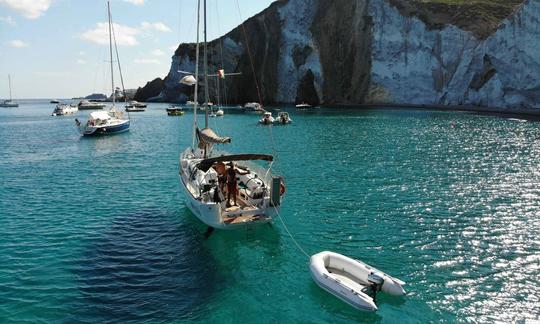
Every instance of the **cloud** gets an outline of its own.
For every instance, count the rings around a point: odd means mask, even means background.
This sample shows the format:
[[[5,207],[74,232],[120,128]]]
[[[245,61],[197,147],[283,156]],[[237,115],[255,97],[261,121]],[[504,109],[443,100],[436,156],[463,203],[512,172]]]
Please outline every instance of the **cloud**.
[[[134,63],[139,64],[160,64],[160,61],[156,59],[149,59],[141,58],[137,58],[133,60]]]
[[[81,56],[85,56],[86,54],[86,52],[84,51],[79,51],[78,55],[79,54]]]
[[[0,4],[4,5],[17,12],[29,19],[36,19],[48,10],[50,6],[52,0],[0,0]]]
[[[124,0],[122,1],[126,2],[139,6],[144,5],[144,1],[146,0]]]
[[[109,27],[107,22],[100,22],[96,24],[95,28],[88,30],[79,36],[83,39],[97,44],[104,45],[109,45]],[[114,33],[115,31],[116,43],[118,45],[130,46],[139,45],[138,41],[136,37],[140,32],[138,29],[113,23]]]
[[[14,48],[22,48],[30,46],[22,40],[12,40],[8,42],[9,46],[13,47]]]
[[[165,54],[162,50],[158,49],[153,50],[151,53],[151,54],[155,56],[164,56]]]
[[[146,21],[141,23],[141,27],[144,29],[150,30],[154,30],[162,32],[171,32],[171,30],[168,26],[161,22],[159,22],[151,23]]]
[[[178,49],[179,45],[173,45],[169,47],[169,50],[174,51],[176,51]]]
[[[86,64],[86,61],[82,59],[77,59],[77,64],[81,64],[82,65]]]
[[[0,16],[0,22],[2,22],[6,24],[11,26],[15,26],[16,24],[14,19],[10,16],[4,17]]]

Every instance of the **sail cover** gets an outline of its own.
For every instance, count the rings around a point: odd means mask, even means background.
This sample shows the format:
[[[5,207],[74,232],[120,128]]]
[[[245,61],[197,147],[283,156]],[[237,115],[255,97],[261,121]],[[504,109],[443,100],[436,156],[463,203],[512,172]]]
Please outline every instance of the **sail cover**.
[[[180,80],[180,84],[181,83],[185,85],[192,86],[196,84],[197,82],[197,81],[193,75],[188,75],[184,77]]]
[[[209,128],[206,128],[202,130],[197,129],[197,133],[199,141],[199,148],[203,148],[207,145],[218,144],[223,144],[232,142],[230,137],[221,137],[216,134],[213,130]]]

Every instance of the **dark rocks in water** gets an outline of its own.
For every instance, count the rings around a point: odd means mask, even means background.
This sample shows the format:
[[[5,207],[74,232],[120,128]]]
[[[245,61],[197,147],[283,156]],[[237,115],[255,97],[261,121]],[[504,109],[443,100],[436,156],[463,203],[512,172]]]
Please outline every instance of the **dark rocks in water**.
[[[484,57],[484,64],[482,70],[475,74],[469,86],[472,90],[473,89],[477,91],[481,89],[497,72],[497,71],[490,58],[487,54]]]
[[[136,92],[134,96],[134,100],[142,102],[152,101],[156,99],[160,94],[164,88],[164,82],[161,78],[157,78],[149,82],[143,87],[139,87]]]
[[[298,88],[296,100],[296,104],[303,103],[307,103],[313,106],[316,106],[320,104],[320,100],[316,91],[314,83],[314,75],[312,71],[308,70],[302,79]]]

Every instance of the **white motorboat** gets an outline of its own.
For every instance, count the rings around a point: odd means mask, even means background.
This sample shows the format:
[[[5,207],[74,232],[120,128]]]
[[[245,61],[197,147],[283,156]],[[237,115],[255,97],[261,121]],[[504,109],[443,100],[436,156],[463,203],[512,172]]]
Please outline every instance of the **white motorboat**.
[[[212,117],[220,117],[224,116],[224,112],[223,109],[220,108],[216,110],[214,109],[213,109],[209,116]]]
[[[363,311],[377,311],[376,298],[376,294],[381,291],[394,296],[401,296],[406,293],[403,287],[405,283],[398,279],[392,277],[383,272],[360,261],[333,252],[325,251],[314,255],[310,259],[310,270],[313,280],[323,289],[356,308]]]
[[[279,112],[278,116],[274,121],[274,125],[284,125],[292,123],[292,120],[287,112]]]
[[[11,81],[10,75],[8,74],[9,93],[9,98],[8,100],[4,100],[1,102],[0,103],[0,107],[9,108],[15,108],[19,106],[18,103],[17,103],[12,100]]]
[[[123,113],[112,109],[109,111],[97,111],[91,112],[85,125],[83,125],[76,119],[77,126],[79,127],[79,130],[83,136],[91,136],[108,135],[120,133],[128,131],[130,126],[130,120],[123,118]]]
[[[60,116],[71,115],[78,111],[78,107],[76,106],[69,105],[65,104],[57,104],[52,114],[52,116]]]
[[[265,112],[263,116],[259,121],[259,124],[266,125],[271,125],[274,123],[274,119],[271,113],[272,112]]]
[[[195,73],[182,78],[181,82],[185,85],[194,85],[194,103],[193,136],[192,145],[186,148],[179,158],[180,170],[180,181],[186,197],[186,205],[198,219],[211,228],[225,229],[245,228],[249,225],[262,224],[270,222],[279,210],[285,189],[281,178],[273,176],[271,172],[273,156],[265,154],[228,154],[218,152],[214,150],[215,145],[231,143],[231,138],[219,136],[208,126],[209,108],[208,104],[204,104],[205,116],[205,126],[202,130],[197,126],[199,65],[199,38],[197,34]],[[207,43],[205,29],[204,36],[204,79],[205,103],[209,102],[208,84]],[[252,161],[266,161],[270,163],[268,168],[263,168]],[[206,0],[204,0],[204,12],[206,12]],[[205,22],[207,15],[203,15]],[[201,17],[199,11],[197,17]]]
[[[87,122],[84,124],[77,119],[75,119],[76,124],[80,132],[83,136],[87,136],[110,135],[125,132],[129,130],[130,125],[129,112],[128,115],[128,119],[125,119],[122,111],[117,111],[115,107],[116,95],[116,90],[114,80],[114,72],[113,47],[113,38],[114,32],[110,9],[110,3],[107,2],[109,30],[109,46],[110,62],[111,76],[112,98],[112,107],[107,111],[95,111],[90,113]],[[116,42],[114,44],[118,64],[120,64]],[[77,107],[81,110],[81,104]],[[120,76],[122,80],[121,69],[120,72]]]
[[[106,104],[99,102],[95,102],[87,100],[81,100],[78,104],[78,109],[81,110],[97,110],[102,109],[106,107]]]
[[[297,104],[296,107],[298,109],[309,109],[313,108],[310,104],[306,103],[300,103],[302,104]]]
[[[144,112],[146,109],[147,105],[134,100],[125,105],[125,110],[129,112]]]
[[[250,102],[252,103],[247,103],[243,106],[245,112],[251,112],[260,113],[264,113],[265,111],[260,103],[254,102]]]
[[[194,106],[195,104],[195,102],[193,101],[187,101],[186,104],[188,106]]]

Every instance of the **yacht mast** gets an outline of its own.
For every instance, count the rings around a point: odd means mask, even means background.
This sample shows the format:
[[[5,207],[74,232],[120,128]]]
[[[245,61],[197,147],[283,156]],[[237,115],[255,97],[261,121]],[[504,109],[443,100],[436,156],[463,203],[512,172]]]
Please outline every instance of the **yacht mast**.
[[[207,1],[205,0],[204,1],[204,76],[205,98],[205,128],[208,128],[208,105],[209,101],[208,80],[208,61],[207,38],[207,28],[206,5]]]
[[[200,0],[198,0],[197,5],[197,24],[196,49],[195,76],[196,84],[195,82],[194,103],[194,123],[193,134],[192,147],[196,147],[195,146],[197,127],[197,117],[198,103],[199,73],[199,61],[200,49],[199,40],[200,18]]]
[[[112,99],[113,109],[115,106],[115,97],[114,78],[113,61],[112,40],[112,25],[110,9],[110,3],[108,0],[107,4],[108,10],[109,34],[109,40],[110,60],[111,77],[112,95]]]
[[[11,79],[9,74],[8,73],[8,77],[9,91],[9,101],[12,101],[11,83]]]

